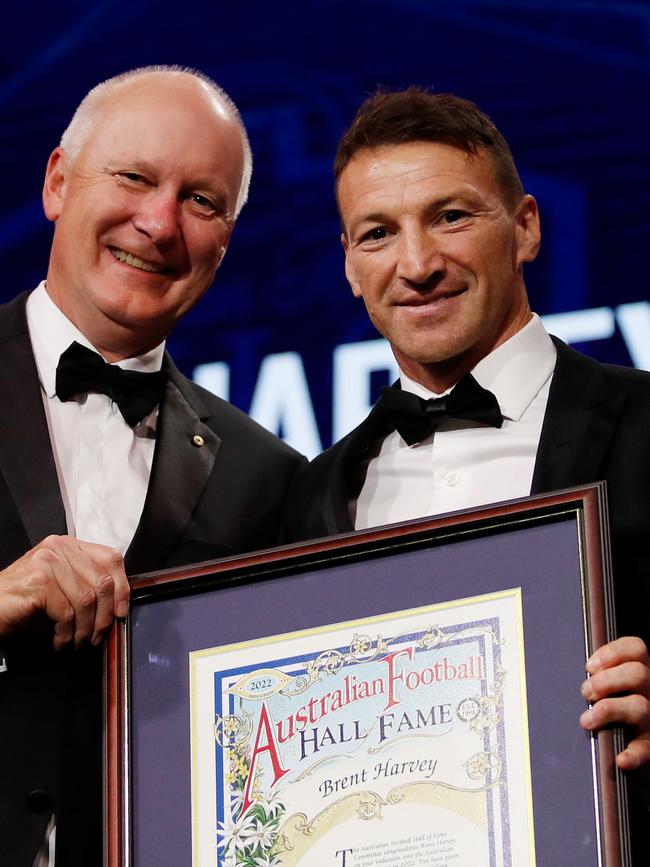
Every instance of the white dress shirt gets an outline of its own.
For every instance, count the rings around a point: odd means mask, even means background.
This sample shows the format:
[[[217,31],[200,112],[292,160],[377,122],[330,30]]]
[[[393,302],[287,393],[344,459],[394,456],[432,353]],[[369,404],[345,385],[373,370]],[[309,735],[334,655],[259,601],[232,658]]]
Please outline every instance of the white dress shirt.
[[[39,377],[45,411],[69,534],[83,540],[111,546],[125,553],[135,533],[144,505],[153,458],[158,407],[133,429],[125,422],[118,408],[106,395],[93,393],[63,402],[55,394],[56,370],[61,353],[74,341],[97,351],[51,300],[42,282],[28,298],[26,308],[28,328]],[[146,354],[119,362],[123,369],[145,372],[161,370],[164,347],[163,343]],[[53,816],[32,867],[54,867],[56,828]]]
[[[502,428],[486,427],[470,421],[449,420],[441,424],[434,434],[417,444],[409,447],[396,431],[388,435],[368,464],[365,480],[356,503],[350,503],[355,528],[360,529],[457,510],[529,495],[537,451],[557,352],[539,317],[535,315],[525,327],[479,362],[472,372],[479,384],[495,394],[504,418]],[[440,397],[400,372],[401,388],[426,399]]]
[[[117,406],[106,395],[91,393],[63,402],[55,394],[56,368],[61,354],[74,341],[92,349],[96,349],[54,304],[41,283],[28,299],[26,311],[30,337],[37,366],[59,483],[65,508],[68,532],[77,538],[114,547],[124,555],[135,533],[144,505],[154,453],[157,408],[135,428],[131,428],[124,420]],[[144,355],[118,362],[120,367],[133,371],[153,372],[161,369],[164,347],[163,343]]]

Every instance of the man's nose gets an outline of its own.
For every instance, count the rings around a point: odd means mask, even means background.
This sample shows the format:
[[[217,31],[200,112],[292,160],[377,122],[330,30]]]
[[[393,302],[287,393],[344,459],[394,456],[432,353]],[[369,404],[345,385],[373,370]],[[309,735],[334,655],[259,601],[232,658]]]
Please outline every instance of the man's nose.
[[[136,228],[148,236],[154,243],[163,244],[171,242],[177,239],[180,233],[181,205],[175,194],[170,192],[157,189],[150,192],[141,202],[141,208],[135,216],[133,222]]]
[[[433,274],[443,272],[445,268],[445,260],[437,240],[425,227],[417,227],[404,230],[399,241],[397,272],[397,276],[412,283],[425,283]]]

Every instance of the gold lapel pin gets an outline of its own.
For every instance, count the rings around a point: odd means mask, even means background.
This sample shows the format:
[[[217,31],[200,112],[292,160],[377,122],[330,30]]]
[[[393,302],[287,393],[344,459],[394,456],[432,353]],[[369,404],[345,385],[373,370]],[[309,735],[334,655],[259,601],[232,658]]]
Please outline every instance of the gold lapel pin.
[[[192,444],[198,448],[202,447],[205,443],[205,442],[204,438],[200,435],[197,434],[192,437]]]

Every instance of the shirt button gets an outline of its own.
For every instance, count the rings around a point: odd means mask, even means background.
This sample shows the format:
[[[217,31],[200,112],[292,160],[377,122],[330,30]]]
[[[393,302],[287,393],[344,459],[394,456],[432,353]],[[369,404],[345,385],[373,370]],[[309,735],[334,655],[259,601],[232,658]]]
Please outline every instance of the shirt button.
[[[451,487],[455,486],[459,482],[459,477],[457,473],[453,472],[449,472],[444,477],[447,484]]]

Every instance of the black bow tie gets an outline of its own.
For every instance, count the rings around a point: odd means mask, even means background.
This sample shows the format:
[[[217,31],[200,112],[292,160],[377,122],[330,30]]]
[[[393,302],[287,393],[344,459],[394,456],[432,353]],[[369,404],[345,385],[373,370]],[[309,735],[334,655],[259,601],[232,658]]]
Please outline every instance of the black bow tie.
[[[167,375],[164,371],[148,373],[124,370],[116,365],[110,365],[97,353],[81,345],[75,341],[61,354],[56,373],[56,394],[63,402],[75,395],[91,392],[105,394],[116,403],[126,422],[133,427],[149,414],[162,399]]]
[[[472,420],[487,425],[499,428],[503,425],[503,418],[496,398],[493,393],[481,387],[472,374],[466,374],[446,396],[426,400],[414,394],[395,388],[385,388],[379,401],[378,408],[393,428],[397,430],[408,445],[420,442],[432,434],[443,421],[450,419]]]

